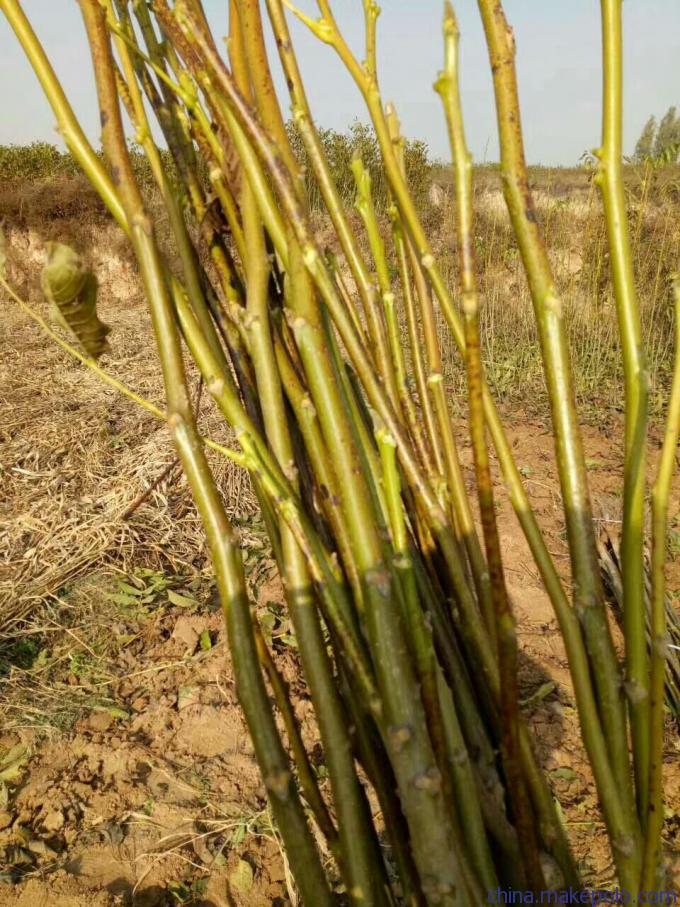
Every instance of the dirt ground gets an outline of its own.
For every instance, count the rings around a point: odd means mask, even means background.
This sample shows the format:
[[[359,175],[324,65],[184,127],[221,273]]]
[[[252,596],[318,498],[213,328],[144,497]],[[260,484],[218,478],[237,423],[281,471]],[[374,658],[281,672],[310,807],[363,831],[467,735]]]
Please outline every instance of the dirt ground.
[[[141,621],[135,617],[110,623],[108,633],[136,637],[108,659],[97,658],[90,671],[69,672],[51,688],[60,692],[61,704],[52,706],[52,722],[66,700],[82,714],[68,731],[16,727],[0,739],[0,748],[26,746],[28,759],[7,811],[0,816],[0,844],[8,874],[28,872],[28,880],[17,886],[0,885],[0,904],[129,904],[150,905],[182,903],[270,905],[285,895],[285,868],[269,817],[251,746],[237,706],[223,640],[221,614],[187,614],[162,608]],[[209,651],[200,650],[199,636],[208,632],[215,642]]]
[[[0,347],[4,371],[0,449],[4,487],[0,497],[0,587],[32,607],[55,537],[69,521],[108,526],[105,538],[95,532],[82,558],[74,535],[59,546],[61,570],[54,575],[38,612],[5,630],[0,667],[0,868],[0,905],[10,907],[198,904],[222,907],[296,904],[295,897],[236,700],[223,627],[193,511],[178,472],[170,472],[127,522],[120,516],[173,460],[165,433],[43,340],[34,326],[12,309],[5,322],[11,326]],[[520,628],[522,705],[587,882],[600,886],[612,882],[613,870],[591,775],[583,751],[565,654],[554,615],[507,500],[501,500],[499,517],[511,593]],[[305,739],[312,745],[317,737],[309,699],[299,679],[295,649],[282,608],[281,588],[244,484],[226,472],[222,477],[226,498],[232,491],[243,513],[242,534],[249,582],[292,695]],[[506,422],[515,454],[553,555],[566,573],[568,560],[551,439],[546,424],[515,411]],[[144,316],[123,278],[103,298],[102,316],[124,338],[109,361],[113,370],[132,376],[150,397],[159,393],[157,374],[136,343]],[[620,516],[620,423],[584,429],[596,516],[615,535]],[[669,723],[665,747],[669,884],[680,885],[680,735]],[[669,591],[680,600],[680,547],[676,531],[669,571]],[[39,237],[23,233],[18,245],[37,262]],[[468,481],[472,487],[470,448],[461,427],[460,438]],[[124,257],[99,263],[120,277],[127,267]],[[680,488],[676,485],[670,513],[680,513]],[[650,445],[652,463],[659,452],[655,434]],[[29,293],[32,277],[26,272],[22,284]],[[16,563],[26,562],[17,585]],[[30,375],[32,393],[21,393]]]
[[[202,589],[162,590],[148,604],[129,604],[120,575],[107,571],[75,582],[67,598],[81,620],[49,644],[44,662],[24,671],[11,669],[2,705],[6,729],[0,740],[0,753],[22,745],[26,752],[0,818],[0,851],[20,884],[0,884],[0,904],[13,906],[136,904],[266,905],[290,903],[284,862],[268,813],[252,750],[236,702],[220,612],[203,600]],[[585,877],[598,887],[611,882],[613,872],[591,776],[583,752],[565,655],[554,616],[509,510],[503,506],[501,524],[522,648],[521,691],[541,762],[547,771]],[[566,559],[566,547],[558,518],[549,435],[543,426],[526,422],[513,427],[512,440],[555,555]],[[316,739],[310,704],[298,677],[295,656],[280,609],[281,589],[266,556],[256,552],[251,578],[262,615],[269,612],[280,666],[290,684],[305,738]],[[586,437],[596,505],[603,520],[616,520],[617,498],[611,493],[621,464],[606,433],[588,431]],[[669,724],[666,745],[667,843],[670,877],[680,879],[680,737]],[[671,571],[671,587],[680,579],[676,564]],[[142,573],[133,571],[126,579],[144,582]]]

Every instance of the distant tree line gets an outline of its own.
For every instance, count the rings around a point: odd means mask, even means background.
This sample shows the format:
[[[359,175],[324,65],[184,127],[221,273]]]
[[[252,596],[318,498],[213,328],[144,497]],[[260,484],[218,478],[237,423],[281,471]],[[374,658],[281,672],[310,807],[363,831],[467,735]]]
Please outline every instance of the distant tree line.
[[[649,162],[658,163],[677,163],[680,156],[680,117],[675,106],[671,106],[658,123],[655,116],[650,116],[645,125],[636,144],[633,159],[639,163]]]

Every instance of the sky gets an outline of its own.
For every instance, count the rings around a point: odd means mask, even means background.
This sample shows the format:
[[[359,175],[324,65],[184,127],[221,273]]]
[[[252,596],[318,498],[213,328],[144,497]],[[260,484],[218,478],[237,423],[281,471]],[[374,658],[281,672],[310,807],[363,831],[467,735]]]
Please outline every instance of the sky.
[[[600,72],[601,38],[598,0],[505,0],[506,14],[515,31],[521,104],[528,162],[535,164],[574,166],[582,154],[600,142],[601,81]],[[439,100],[431,86],[442,63],[441,0],[383,0],[378,29],[380,79],[384,98],[395,102],[405,135],[426,140],[434,158],[449,159],[448,145]],[[671,104],[680,106],[680,0],[624,0],[625,99],[624,122],[624,150],[630,153],[648,116],[661,116]],[[23,6],[45,47],[86,132],[97,145],[99,126],[87,46],[76,0],[23,0]],[[60,144],[52,113],[5,19],[0,13],[0,83],[3,87],[0,144],[48,141]],[[454,0],[461,28],[461,81],[468,142],[476,162],[498,160],[491,78],[482,30],[475,0]],[[356,118],[367,120],[355,86],[341,67],[332,49],[320,43],[297,21],[290,24],[314,114],[320,126],[343,130]],[[361,57],[363,42],[363,17],[361,0],[336,0],[332,6],[350,44]],[[225,34],[227,0],[203,0],[217,37]],[[286,112],[289,104],[274,53],[273,66]],[[314,0],[298,0],[301,8],[314,15]]]

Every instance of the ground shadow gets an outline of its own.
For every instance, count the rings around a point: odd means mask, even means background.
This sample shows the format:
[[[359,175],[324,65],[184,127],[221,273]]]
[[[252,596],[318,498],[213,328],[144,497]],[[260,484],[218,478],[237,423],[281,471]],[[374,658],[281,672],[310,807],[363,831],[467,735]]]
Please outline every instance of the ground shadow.
[[[522,713],[533,732],[534,750],[539,766],[546,771],[551,768],[551,754],[564,745],[566,733],[564,709],[568,696],[552,676],[548,668],[520,648],[518,655],[518,677],[519,695]]]
[[[105,886],[108,892],[122,898],[125,907],[177,907],[179,902],[189,907],[221,907],[216,902],[198,895],[192,896],[190,893],[180,901],[167,887],[155,885],[136,891],[127,878],[119,878]],[[226,903],[231,907],[237,907],[236,903],[228,892],[225,893]]]

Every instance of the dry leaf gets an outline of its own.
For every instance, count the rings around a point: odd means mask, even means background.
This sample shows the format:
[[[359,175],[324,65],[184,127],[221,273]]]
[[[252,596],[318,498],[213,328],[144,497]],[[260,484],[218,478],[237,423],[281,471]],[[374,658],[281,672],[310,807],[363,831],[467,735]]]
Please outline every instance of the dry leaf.
[[[239,894],[246,894],[252,889],[254,882],[254,874],[251,866],[246,860],[239,860],[237,867],[229,874],[229,883]]]
[[[79,256],[70,246],[50,241],[47,245],[48,261],[41,274],[41,285],[46,298],[53,304],[56,319],[75,335],[87,353],[95,359],[99,358],[108,348],[106,338],[111,329],[99,320],[96,310],[97,282],[95,275],[84,267]]]

